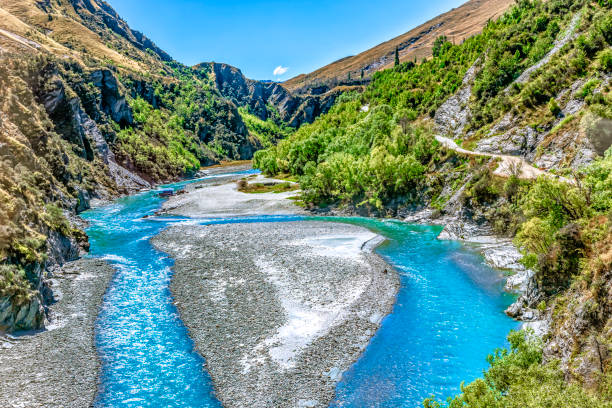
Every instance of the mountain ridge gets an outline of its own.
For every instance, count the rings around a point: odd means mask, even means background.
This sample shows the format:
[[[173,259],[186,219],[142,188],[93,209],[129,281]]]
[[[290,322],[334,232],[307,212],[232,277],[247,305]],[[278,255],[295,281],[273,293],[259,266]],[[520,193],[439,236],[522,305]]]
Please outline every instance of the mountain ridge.
[[[415,58],[419,60],[431,57],[433,44],[436,38],[445,35],[452,41],[459,42],[481,31],[488,21],[500,16],[515,0],[470,0],[462,5],[438,16],[414,28],[407,32],[356,55],[344,57],[312,72],[307,74],[301,74],[282,83],[290,90],[300,93],[307,93],[313,88],[324,86],[331,90],[338,83],[360,82],[362,70],[365,79],[369,79],[375,72],[392,67],[394,63],[396,46],[399,51],[400,61],[405,62]],[[352,80],[347,80],[350,73]]]

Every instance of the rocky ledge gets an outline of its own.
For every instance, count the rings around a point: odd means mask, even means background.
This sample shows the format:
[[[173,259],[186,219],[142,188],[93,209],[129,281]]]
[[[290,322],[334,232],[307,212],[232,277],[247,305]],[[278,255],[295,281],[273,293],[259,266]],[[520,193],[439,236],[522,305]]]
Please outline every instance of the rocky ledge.
[[[374,233],[357,226],[326,222],[303,221],[295,222],[172,227],[151,240],[155,246],[175,258],[175,273],[170,287],[182,318],[196,344],[197,349],[205,358],[219,399],[227,407],[326,407],[333,398],[335,387],[341,376],[358,358],[380,325],[381,319],[391,311],[399,285],[399,275],[370,250],[383,240]]]
[[[50,307],[50,323],[45,331],[27,333],[16,336],[0,336],[0,375],[1,381],[0,406],[5,407],[79,408],[92,406],[98,386],[98,375],[100,365],[94,343],[94,328],[96,317],[102,303],[105,290],[114,273],[114,269],[102,260],[86,259],[67,264],[57,272],[52,280],[53,291],[58,301]]]

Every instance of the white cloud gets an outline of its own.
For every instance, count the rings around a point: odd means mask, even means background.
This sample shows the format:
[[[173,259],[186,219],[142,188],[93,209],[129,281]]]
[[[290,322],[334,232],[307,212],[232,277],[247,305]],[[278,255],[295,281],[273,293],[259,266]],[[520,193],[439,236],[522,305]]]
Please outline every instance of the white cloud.
[[[274,76],[281,76],[285,74],[289,69],[288,67],[278,66],[273,72]]]

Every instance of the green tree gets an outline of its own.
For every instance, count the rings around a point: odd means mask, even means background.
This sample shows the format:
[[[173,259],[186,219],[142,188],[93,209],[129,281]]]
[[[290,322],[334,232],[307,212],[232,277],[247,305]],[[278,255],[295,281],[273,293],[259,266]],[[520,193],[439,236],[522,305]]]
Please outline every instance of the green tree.
[[[448,40],[446,36],[442,35],[442,36],[437,37],[434,43],[432,52],[434,57],[436,57],[440,56],[440,54],[444,46],[448,41]]]
[[[400,65],[399,47],[396,47],[395,52],[395,65],[396,67]]]

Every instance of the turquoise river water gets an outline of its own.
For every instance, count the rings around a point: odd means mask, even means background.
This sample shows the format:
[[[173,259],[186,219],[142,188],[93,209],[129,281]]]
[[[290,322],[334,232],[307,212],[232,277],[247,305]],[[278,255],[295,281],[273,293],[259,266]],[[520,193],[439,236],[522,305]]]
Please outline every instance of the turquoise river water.
[[[325,218],[330,221],[347,222],[364,226],[387,237],[389,241],[376,250],[400,272],[402,285],[393,312],[386,318],[363,355],[343,377],[337,388],[337,396],[331,407],[420,407],[423,399],[431,395],[444,398],[458,393],[461,380],[470,381],[481,375],[486,363],[486,355],[504,343],[505,335],[518,325],[502,313],[512,301],[511,296],[503,293],[502,275],[486,266],[476,252],[457,243],[436,240],[439,227],[416,226],[394,221],[352,218]],[[148,240],[172,224],[184,222],[200,223],[279,222],[309,219],[295,216],[267,216],[198,220],[175,217],[143,217],[153,215],[163,201],[152,191],[117,200],[113,204],[85,212],[82,216],[90,222],[91,256],[106,258],[118,270],[109,287],[96,326],[96,343],[102,362],[101,382],[96,407],[220,407],[210,378],[204,368],[204,361],[194,350],[194,345],[179,317],[169,290],[172,260],[152,247]],[[182,188],[188,181],[164,187]]]

